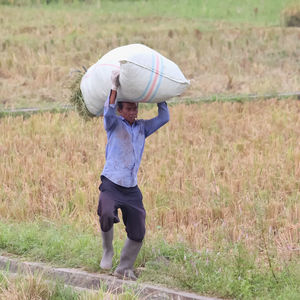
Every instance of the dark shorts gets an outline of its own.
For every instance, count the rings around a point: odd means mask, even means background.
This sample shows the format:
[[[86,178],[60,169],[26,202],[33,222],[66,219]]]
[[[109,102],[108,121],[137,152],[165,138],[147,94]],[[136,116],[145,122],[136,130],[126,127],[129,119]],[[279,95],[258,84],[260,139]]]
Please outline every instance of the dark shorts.
[[[118,215],[118,209],[121,209],[122,213],[123,222],[126,228],[127,235],[129,239],[139,242],[143,240],[145,233],[145,220],[146,214],[142,200],[143,199],[142,194],[138,186],[127,188],[114,183],[104,176],[101,176],[100,192],[98,208],[98,212],[101,230],[105,232],[109,231],[112,227],[114,223],[120,222]]]

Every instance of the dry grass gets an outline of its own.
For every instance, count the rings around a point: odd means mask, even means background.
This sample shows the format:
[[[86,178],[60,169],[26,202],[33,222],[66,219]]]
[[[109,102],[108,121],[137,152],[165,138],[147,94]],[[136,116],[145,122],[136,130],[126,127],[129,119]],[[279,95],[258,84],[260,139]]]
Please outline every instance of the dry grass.
[[[57,283],[47,280],[43,274],[33,274],[30,272],[23,276],[19,275],[5,274],[0,273],[0,300],[47,300],[56,299],[89,300],[96,300],[100,299],[107,300],[129,300],[140,299],[138,293],[135,295],[133,291],[128,288],[124,288],[124,291],[120,291],[116,293],[118,291],[110,290],[105,291],[102,289],[91,291],[85,291],[74,288],[65,286],[62,282]]]
[[[94,63],[106,52],[118,46],[131,43],[143,43],[157,50],[177,63],[182,69],[187,78],[191,79],[191,86],[184,96],[189,97],[205,96],[215,94],[255,93],[298,91],[300,84],[299,70],[300,60],[300,32],[298,28],[288,28],[272,27],[268,28],[230,24],[223,22],[209,22],[198,19],[189,19],[165,17],[138,17],[127,15],[116,15],[112,18],[94,7],[70,8],[66,9],[38,7],[11,7],[1,6],[0,17],[0,47],[1,51],[0,66],[0,103],[1,107],[42,105],[46,103],[68,103],[69,72],[83,65],[87,67]]]
[[[29,274],[26,278],[17,277],[13,278],[5,277],[4,275],[0,274],[2,280],[0,282],[0,299],[5,300],[37,300],[50,299],[52,292],[48,285],[46,284],[41,275],[33,276],[33,274]]]
[[[148,238],[162,233],[167,241],[185,241],[196,249],[216,249],[220,246],[241,241],[250,249],[256,248],[263,252],[266,245],[274,250],[274,256],[285,261],[300,254],[300,193],[299,189],[300,163],[300,102],[291,100],[283,101],[270,100],[244,103],[225,103],[178,105],[170,107],[171,121],[158,132],[148,139],[139,174],[139,183],[144,195],[144,201],[147,211],[147,230]],[[30,220],[42,216],[55,220],[65,217],[80,224],[92,226],[98,231],[96,212],[98,196],[99,175],[104,165],[106,137],[100,117],[85,124],[75,113],[55,115],[45,113],[28,119],[8,117],[0,120],[0,180],[2,184],[0,192],[0,217],[20,220]],[[139,117],[148,118],[155,114],[154,110],[142,110]]]

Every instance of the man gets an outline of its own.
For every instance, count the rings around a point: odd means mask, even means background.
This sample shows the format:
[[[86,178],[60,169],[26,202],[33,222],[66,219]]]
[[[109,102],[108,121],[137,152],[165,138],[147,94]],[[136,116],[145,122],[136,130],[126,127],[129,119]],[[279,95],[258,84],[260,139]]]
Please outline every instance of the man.
[[[117,90],[119,83],[119,72],[112,72],[112,89],[104,107],[104,127],[107,133],[106,158],[106,162],[101,176],[100,195],[99,199],[98,212],[102,236],[103,255],[100,265],[101,269],[111,269],[114,252],[112,243],[113,239],[113,224],[119,222],[118,213],[118,209],[121,208],[123,221],[127,232],[127,239],[121,253],[120,262],[114,273],[116,277],[137,280],[132,267],[141,248],[145,233],[145,217],[146,215],[142,200],[142,195],[137,183],[137,175],[143,152],[146,138],[162,126],[169,121],[169,113],[167,105],[165,102],[158,104],[158,116],[149,120],[136,120],[138,113],[138,103],[120,102],[116,104]],[[116,113],[116,107],[118,107],[119,117]]]

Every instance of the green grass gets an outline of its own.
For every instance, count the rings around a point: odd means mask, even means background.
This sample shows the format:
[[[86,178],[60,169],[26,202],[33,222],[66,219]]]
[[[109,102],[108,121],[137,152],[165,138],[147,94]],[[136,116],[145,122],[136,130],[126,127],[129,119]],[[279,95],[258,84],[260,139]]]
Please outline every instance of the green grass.
[[[283,8],[290,3],[294,1],[290,0],[266,0],[262,1],[256,0],[244,0],[246,1],[234,0],[221,1],[215,0],[184,0],[180,1],[160,0],[153,0],[151,1],[137,1],[132,4],[132,1],[103,1],[101,8],[102,9],[113,14],[134,14],[137,16],[160,16],[169,17],[192,18],[196,19],[201,18],[210,22],[213,21],[223,21],[254,24],[269,26],[280,24],[280,13]]]
[[[122,1],[94,0],[85,2],[77,1],[71,1],[74,3],[64,4],[64,1],[58,0],[48,0],[50,9],[58,5],[70,9],[85,6],[85,9],[93,10],[97,13],[113,16],[117,15],[142,17],[155,16],[177,18],[186,18],[193,19],[201,18],[208,21],[223,21],[254,24],[269,26],[280,24],[280,14],[283,9],[291,3],[295,3],[295,0],[244,0],[246,1],[234,0],[221,1],[215,0],[187,0],[175,1],[171,0],[131,1]],[[0,4],[15,4],[26,5],[37,4],[36,0],[0,0]],[[46,1],[37,2],[46,4]]]
[[[277,269],[277,265],[273,261],[272,272],[268,265],[258,263],[256,254],[247,252],[241,243],[229,245],[219,251],[193,251],[183,244],[169,244],[164,241],[163,236],[158,236],[153,240],[147,240],[136,262],[136,266],[144,267],[139,280],[145,282],[157,283],[203,294],[236,299],[297,299],[300,294],[300,264],[292,261],[283,268]],[[0,222],[0,247],[4,253],[9,252],[33,260],[47,262],[57,266],[76,267],[82,267],[90,271],[100,271],[98,266],[101,256],[101,241],[98,234],[89,229],[70,224],[55,224],[44,220],[30,223],[19,223]],[[116,267],[122,244],[121,240],[115,239],[114,244],[115,250],[114,267]]]
[[[53,262],[59,265],[63,265],[73,267],[78,267],[84,265],[88,270],[95,271],[98,267],[98,263],[101,256],[101,251],[96,251],[101,244],[100,237],[92,237],[92,233],[88,231],[81,231],[80,229],[65,225],[56,226],[55,224],[48,222],[43,222],[41,223],[9,224],[1,223],[0,248],[12,253],[19,255],[24,255],[34,260],[47,261]]]

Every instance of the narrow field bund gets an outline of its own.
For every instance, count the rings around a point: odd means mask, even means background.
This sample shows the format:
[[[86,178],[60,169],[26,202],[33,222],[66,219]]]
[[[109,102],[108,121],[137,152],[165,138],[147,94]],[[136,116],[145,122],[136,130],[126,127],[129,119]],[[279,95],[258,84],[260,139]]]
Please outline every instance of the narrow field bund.
[[[95,295],[99,294],[99,299],[122,299],[142,299],[153,300],[158,299],[169,300],[173,299],[180,300],[220,300],[222,299],[204,297],[199,295],[165,288],[163,287],[147,284],[139,284],[133,281],[117,279],[116,277],[110,275],[104,274],[89,273],[79,269],[63,268],[55,268],[45,264],[32,262],[28,262],[10,258],[4,256],[0,256],[0,272],[5,270],[10,274],[21,274],[26,275],[32,278],[32,274],[42,274],[44,278],[56,281],[56,282],[61,281],[69,286],[80,291],[80,290],[95,294],[93,299],[97,299]],[[98,291],[99,289],[108,291],[106,297],[100,295]],[[127,290],[131,291],[131,295],[127,295],[127,298],[125,298],[124,293]],[[86,295],[87,297],[82,297],[82,299],[92,299]],[[0,298],[1,296],[1,288],[0,290]]]

